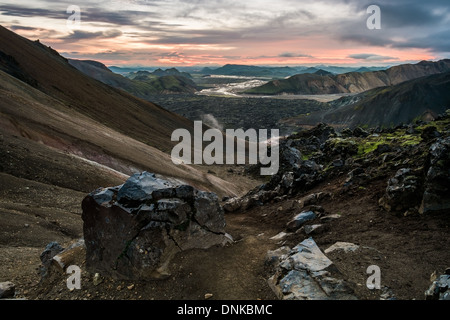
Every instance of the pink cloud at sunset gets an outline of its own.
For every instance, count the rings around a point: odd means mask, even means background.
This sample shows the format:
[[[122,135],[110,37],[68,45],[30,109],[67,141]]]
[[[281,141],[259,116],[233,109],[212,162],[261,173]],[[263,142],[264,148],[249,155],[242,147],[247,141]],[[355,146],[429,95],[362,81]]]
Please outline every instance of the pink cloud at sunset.
[[[28,38],[37,39],[57,50],[68,58],[97,60],[109,65],[178,66],[235,64],[272,65],[389,65],[450,57],[449,23],[450,13],[448,1],[427,0],[426,5],[419,1],[408,0],[376,2],[381,10],[381,30],[369,30],[365,23],[370,15],[366,11],[371,2],[346,0],[295,1],[291,0],[274,1],[255,0],[243,2],[229,0],[223,1],[184,1],[180,0],[154,1],[135,0],[93,1],[81,0],[77,2],[70,1],[26,0],[19,2],[6,0],[0,7],[0,24]],[[69,5],[77,5],[80,9],[80,25],[75,28],[68,28],[67,20],[70,15],[65,11]]]

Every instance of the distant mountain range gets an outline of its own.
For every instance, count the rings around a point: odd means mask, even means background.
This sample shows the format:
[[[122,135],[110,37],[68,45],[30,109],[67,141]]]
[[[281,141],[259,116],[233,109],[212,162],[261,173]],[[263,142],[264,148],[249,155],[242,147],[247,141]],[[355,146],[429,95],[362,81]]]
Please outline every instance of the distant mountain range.
[[[151,101],[151,97],[156,94],[167,93],[192,93],[197,91],[197,86],[191,79],[190,73],[180,72],[174,68],[165,70],[159,69],[152,72],[146,71],[139,71],[132,73],[126,74],[126,76],[115,73],[103,64],[97,61],[68,59],[69,63],[85,74],[115,88],[121,89],[136,96]]]
[[[233,64],[228,64],[221,67],[214,69],[208,67],[204,68],[200,71],[201,74],[210,75],[220,75],[257,77],[276,78],[283,78],[299,74],[308,74],[306,73],[314,74],[320,70],[333,74],[339,74],[349,72],[362,72],[383,70],[388,67],[347,67],[327,66],[323,65],[312,67],[299,66],[295,67],[291,67],[287,66],[283,67],[269,67]]]
[[[331,107],[329,110],[319,112],[298,119],[297,124],[301,126],[306,124],[313,125],[319,122],[337,125],[343,127],[354,127],[358,126],[377,127],[394,127],[402,123],[407,124],[412,122],[417,119],[426,120],[434,118],[439,114],[443,113],[450,108],[450,72],[436,74],[407,81],[395,85],[376,88],[353,96],[343,97],[330,103]]]
[[[336,75],[323,75],[315,73],[300,74],[284,79],[271,81],[261,86],[249,89],[244,93],[251,94],[276,95],[281,94],[327,94],[350,93],[358,93],[378,87],[394,85],[409,80],[424,76],[450,71],[450,59],[435,62],[423,61],[416,64],[406,64],[392,67],[386,70],[377,71],[353,72]]]

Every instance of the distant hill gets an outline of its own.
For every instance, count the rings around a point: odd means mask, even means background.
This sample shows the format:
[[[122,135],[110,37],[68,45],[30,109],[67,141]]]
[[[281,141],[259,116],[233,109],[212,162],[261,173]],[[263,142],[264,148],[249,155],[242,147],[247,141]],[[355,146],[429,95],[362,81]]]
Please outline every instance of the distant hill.
[[[115,88],[124,90],[137,97],[151,101],[152,96],[156,94],[167,93],[192,93],[197,91],[195,83],[189,79],[190,74],[180,72],[176,69],[169,69],[165,71],[159,69],[153,72],[143,71],[139,71],[126,77],[113,72],[100,62],[94,61],[69,59],[69,63],[85,74]]]
[[[152,72],[146,71],[139,71],[131,73],[126,75],[126,77],[134,82],[138,82],[144,84],[150,85],[157,93],[164,93],[168,94],[173,93],[195,93],[198,89],[196,83],[192,80],[192,76],[188,73],[184,72],[179,72],[176,68],[166,70],[158,69]]]
[[[333,74],[333,73],[326,71],[322,69],[320,69],[315,72],[314,73],[314,74],[322,76],[332,76]]]
[[[366,126],[373,127],[393,127],[402,123],[407,124],[416,119],[421,119],[422,116],[429,116],[434,117],[439,114],[443,113],[450,108],[450,72],[417,78],[392,86],[382,87],[376,88],[354,96],[344,97],[330,103],[332,107],[325,111],[312,114],[298,120],[298,125],[307,124],[313,125],[320,122],[332,124],[344,127]]]
[[[172,68],[164,70],[160,68],[158,68],[158,69],[150,73],[152,74],[160,77],[165,76],[175,76],[184,77],[190,79],[192,79],[192,77],[189,73],[185,72],[181,72],[177,69],[176,68]]]
[[[320,70],[334,74],[340,74],[350,72],[359,72],[380,70],[387,69],[383,67],[370,67],[361,71],[359,71],[360,67],[347,67],[329,66],[321,65],[312,67],[298,66],[272,67],[254,66],[248,65],[228,64],[215,69],[208,67],[203,68],[200,73],[207,75],[218,75],[241,76],[257,77],[280,78],[284,78],[299,74],[314,73]]]
[[[335,75],[301,74],[295,75],[287,79],[275,80],[269,82],[261,86],[249,89],[244,93],[253,94],[275,95],[284,93],[291,94],[326,94],[349,93],[358,93],[378,87],[394,85],[409,80],[424,76],[450,71],[450,59],[435,62],[423,61],[417,64],[406,64],[392,67],[386,70],[362,72],[353,72]]]
[[[299,68],[289,67],[266,67],[246,65],[231,64],[227,64],[223,66],[216,69],[212,69],[207,67],[201,70],[201,74],[218,75],[243,76],[256,77],[286,77],[296,73],[305,68],[303,67]]]

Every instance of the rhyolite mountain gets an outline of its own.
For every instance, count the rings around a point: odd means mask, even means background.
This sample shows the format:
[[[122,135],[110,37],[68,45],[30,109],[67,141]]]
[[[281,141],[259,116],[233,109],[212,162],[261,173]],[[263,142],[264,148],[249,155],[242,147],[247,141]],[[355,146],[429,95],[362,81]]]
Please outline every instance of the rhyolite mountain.
[[[286,79],[273,80],[261,86],[246,90],[245,93],[252,94],[277,95],[280,94],[327,94],[350,93],[358,93],[379,87],[395,85],[405,81],[429,75],[446,72],[450,71],[450,59],[446,59],[435,62],[429,61],[422,61],[416,64],[405,64],[392,67],[386,70],[363,72],[353,72],[335,75],[305,74],[298,74]]]
[[[354,127],[358,126],[371,127],[394,127],[400,124],[408,124],[416,120],[423,120],[428,121],[443,113],[450,108],[450,72],[422,77],[395,85],[376,88],[356,95],[343,97],[330,103],[331,108],[324,111],[317,112],[307,116],[300,117],[295,121],[300,126],[305,124],[314,125],[319,122],[333,124],[342,127]]]

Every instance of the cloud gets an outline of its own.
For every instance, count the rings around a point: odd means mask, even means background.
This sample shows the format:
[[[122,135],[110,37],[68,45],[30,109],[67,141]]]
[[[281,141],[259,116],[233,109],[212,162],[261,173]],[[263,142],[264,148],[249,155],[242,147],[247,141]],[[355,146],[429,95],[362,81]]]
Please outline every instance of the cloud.
[[[86,31],[80,30],[75,30],[70,34],[66,36],[58,38],[60,39],[67,40],[76,40],[74,41],[86,39],[107,38],[114,38],[118,37],[122,35],[122,32],[119,30],[112,30],[93,32]]]
[[[385,56],[374,54],[366,53],[363,53],[359,54],[352,54],[348,56],[350,58],[360,60],[369,60],[374,61],[383,60],[395,60],[399,59],[395,57]]]
[[[307,54],[298,53],[286,52],[285,52],[280,54],[277,56],[279,57],[291,58],[295,58],[299,57],[299,58],[303,57],[312,58],[312,56]]]
[[[125,51],[131,61],[135,57],[146,63],[163,52],[183,52],[183,59],[204,57],[219,63],[228,57],[247,58],[249,62],[261,60],[277,63],[304,58],[303,61],[323,59],[343,61],[351,59],[362,62],[402,59],[402,52],[427,53],[448,56],[450,51],[450,8],[447,0],[395,0],[319,0],[315,1],[287,0],[272,1],[268,0],[104,0],[100,1],[88,0],[61,0],[56,2],[49,0],[21,0],[19,5],[16,0],[3,0],[0,9],[0,23],[28,37],[39,38],[50,43],[55,49],[66,52],[76,51],[81,53],[85,50],[91,55],[102,51],[102,58],[110,48],[114,54]],[[70,3],[81,7],[81,28],[73,31],[67,29],[64,22],[68,17],[66,9]],[[377,4],[381,10],[381,30],[369,30],[366,26],[367,15],[366,8],[372,4]],[[98,48],[96,40],[118,38],[117,47]],[[149,59],[144,59],[144,52],[148,52]],[[178,58],[168,55],[163,58]],[[43,30],[42,21],[46,24]]]

